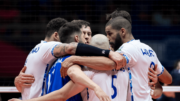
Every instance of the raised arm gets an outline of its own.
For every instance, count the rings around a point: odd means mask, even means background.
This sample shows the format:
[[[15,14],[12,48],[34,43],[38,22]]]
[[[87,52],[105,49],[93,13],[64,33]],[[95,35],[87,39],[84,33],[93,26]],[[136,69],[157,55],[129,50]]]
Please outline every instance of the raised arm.
[[[14,83],[18,91],[21,92],[24,87],[31,87],[32,84],[35,80],[34,76],[29,74],[25,74],[26,66],[24,66],[20,72],[18,76],[17,75],[14,81]]]
[[[69,44],[62,43],[64,44],[60,44],[55,47],[53,51],[54,56],[59,57],[69,54],[75,54],[76,53],[76,49],[78,45],[78,43],[73,42]]]
[[[60,44],[56,46],[55,47],[53,51],[53,55],[56,57],[60,57],[68,54],[83,56],[101,56],[108,57],[114,61],[116,62],[118,68],[119,66],[119,68],[122,67],[123,57],[119,55],[116,55],[116,53],[109,50],[106,50],[102,49],[92,46],[80,43],[78,43],[72,42],[74,43],[66,44]]]
[[[63,62],[61,68],[61,74],[64,78],[66,76],[67,70],[70,67],[74,64],[84,65],[85,66],[98,70],[110,70],[115,69],[117,70],[125,66],[126,64],[126,60],[124,56],[116,52],[114,52],[110,51],[109,56],[113,57],[114,55],[115,57],[115,61],[117,58],[117,61],[116,62],[111,59],[104,57],[86,57],[76,56],[72,56],[68,58],[64,61]]]
[[[84,56],[104,56],[108,57],[109,56],[109,52],[111,51],[107,50],[99,49],[99,48],[92,46],[80,43],[73,42],[69,44],[62,43],[64,44],[60,44],[55,47],[53,51],[54,56],[59,57],[63,56],[68,54]]]
[[[73,64],[77,64],[85,66],[92,68],[96,70],[111,70],[116,68],[116,63],[112,60],[106,57],[101,57],[103,56],[97,57],[93,56],[89,57],[81,56],[72,56],[68,58],[62,63],[62,68],[67,68],[71,66]]]

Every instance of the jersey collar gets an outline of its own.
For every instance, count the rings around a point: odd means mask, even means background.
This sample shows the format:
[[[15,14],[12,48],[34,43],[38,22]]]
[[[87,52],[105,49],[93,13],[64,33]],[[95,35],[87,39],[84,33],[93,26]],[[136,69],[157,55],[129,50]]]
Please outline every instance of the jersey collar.
[[[135,40],[136,39],[133,39],[127,42],[128,43]]]
[[[47,43],[47,41],[41,40],[41,43]]]

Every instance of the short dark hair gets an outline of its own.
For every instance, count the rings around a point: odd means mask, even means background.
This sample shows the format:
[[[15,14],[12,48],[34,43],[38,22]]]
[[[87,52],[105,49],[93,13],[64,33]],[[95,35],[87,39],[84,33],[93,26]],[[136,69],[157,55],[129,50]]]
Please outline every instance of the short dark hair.
[[[73,23],[69,22],[67,23],[66,23],[59,29],[58,33],[60,37],[61,42],[63,43],[67,43],[74,42],[74,36],[75,34],[80,35],[81,33],[80,27],[77,25]]]
[[[176,61],[174,65],[174,69],[176,69],[180,61],[180,59]]]
[[[112,28],[116,30],[120,30],[121,28],[125,28],[129,33],[130,35],[131,33],[131,31],[132,27],[129,21],[126,19],[120,16],[118,17],[117,17],[113,19],[108,21],[106,25],[106,26],[110,26],[110,24]]]
[[[90,23],[88,21],[82,20],[72,20],[71,23],[77,24],[81,29],[84,24],[85,27],[89,26],[90,28]]]
[[[47,38],[51,37],[51,36],[54,32],[58,32],[59,28],[67,22],[69,22],[63,18],[56,18],[51,20],[50,20],[48,24],[46,26],[46,37],[49,37]]]
[[[118,7],[115,11],[110,14],[106,14],[106,20],[110,20],[112,17],[112,19],[119,16],[124,17],[126,19],[132,24],[132,21],[131,16],[127,11],[123,10],[119,10],[119,9]]]

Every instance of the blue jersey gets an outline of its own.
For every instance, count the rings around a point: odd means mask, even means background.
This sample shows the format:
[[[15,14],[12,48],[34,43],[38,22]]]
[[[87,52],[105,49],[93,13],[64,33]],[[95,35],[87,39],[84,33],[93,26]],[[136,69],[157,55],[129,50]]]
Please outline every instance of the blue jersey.
[[[64,56],[64,57],[58,59],[50,69],[48,73],[46,73],[44,77],[44,81],[45,81],[47,82],[43,82],[42,93],[41,95],[47,94],[57,90],[63,87],[66,83],[70,81],[70,79],[67,75],[65,78],[62,78],[60,73],[61,65],[61,64],[66,58],[70,57],[69,54],[68,56]],[[82,99],[80,93],[68,99],[67,101],[82,101]]]

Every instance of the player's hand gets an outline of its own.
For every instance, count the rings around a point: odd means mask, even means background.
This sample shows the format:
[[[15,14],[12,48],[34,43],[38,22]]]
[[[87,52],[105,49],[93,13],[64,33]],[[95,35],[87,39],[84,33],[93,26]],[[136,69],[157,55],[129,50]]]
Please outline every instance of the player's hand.
[[[116,64],[117,66],[116,65],[116,70],[118,70],[126,65],[126,61],[125,57],[121,54],[116,52],[110,51],[109,56],[109,58],[113,60],[113,61],[117,63]]]
[[[111,101],[111,100],[107,94],[99,87],[97,87],[94,91],[96,95],[100,100],[101,101]]]
[[[154,90],[150,90],[150,94],[153,98],[154,94]]]
[[[74,64],[73,61],[75,57],[76,56],[72,56],[64,60],[61,64],[61,68],[60,73],[61,73],[61,77],[65,78],[67,76],[67,72],[68,68],[72,66]]]
[[[9,99],[8,101],[22,101],[22,100],[15,98],[11,98],[13,99]]]
[[[31,87],[32,83],[34,83],[35,79],[33,75],[27,74],[25,74],[25,71],[27,67],[25,66],[24,66],[17,77],[15,79],[14,84],[19,86],[22,87]]]
[[[155,90],[153,89],[155,89],[155,85],[158,81],[157,72],[157,63],[154,68],[154,70],[151,68],[149,68],[148,77],[150,79],[149,82],[149,86],[151,86],[151,89]]]

